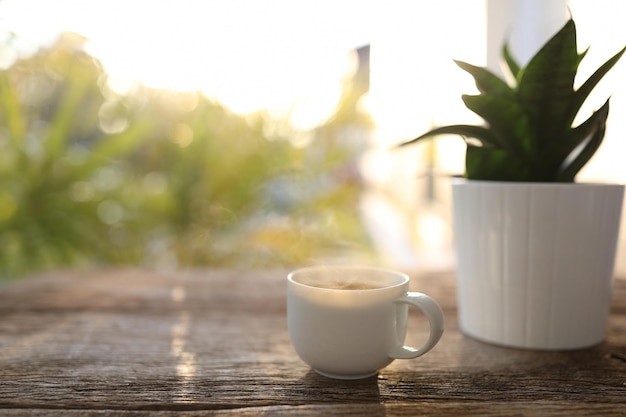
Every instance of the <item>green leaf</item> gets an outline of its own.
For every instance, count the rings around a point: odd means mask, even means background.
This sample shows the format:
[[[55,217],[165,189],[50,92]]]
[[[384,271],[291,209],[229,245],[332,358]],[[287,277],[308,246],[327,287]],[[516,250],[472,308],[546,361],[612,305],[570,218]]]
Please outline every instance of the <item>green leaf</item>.
[[[580,108],[588,96],[598,83],[606,74],[619,60],[623,56],[626,51],[626,47],[620,51],[608,60],[592,74],[574,94],[569,111],[570,117],[569,124],[571,125]]]
[[[86,92],[89,87],[89,79],[82,76],[78,70],[71,68],[75,71],[70,71],[68,78],[69,81],[64,94],[57,110],[50,124],[51,128],[46,143],[48,161],[50,162],[56,159],[64,152],[77,111],[86,95]]]
[[[80,167],[76,168],[76,175],[79,177],[86,177],[100,168],[110,163],[111,160],[126,158],[128,154],[137,147],[140,142],[146,139],[151,128],[150,120],[141,120],[131,125],[126,131],[114,135],[103,137],[89,154],[89,158]]]
[[[609,109],[609,98],[600,109],[593,113],[591,117],[585,122],[575,129],[576,135],[584,139],[590,137],[588,141],[578,155],[570,162],[562,167],[562,171],[559,174],[557,180],[561,182],[573,182],[577,174],[587,163],[599,148],[603,140],[606,128],[606,121],[608,117]],[[581,140],[579,143],[583,143]]]
[[[513,96],[514,90],[504,81],[485,68],[472,65],[462,61],[455,60],[455,63],[461,68],[473,76],[478,90],[482,93],[497,95]]]
[[[572,150],[576,148],[592,135],[599,123],[605,123],[608,117],[609,107],[609,101],[608,99],[601,108],[597,110],[584,122],[575,128],[570,130],[563,140],[566,142],[567,146],[561,146],[561,149],[566,151],[570,151],[559,156],[564,160],[570,154]]]
[[[465,125],[450,125],[448,126],[438,127],[418,137],[398,145],[401,147],[409,145],[440,135],[448,134],[459,135],[463,137],[469,137],[477,139],[486,147],[500,147],[500,144],[493,131],[481,126]]]
[[[529,122],[523,108],[512,98],[503,96],[485,95],[463,95],[463,100],[467,108],[471,110],[480,116],[489,124],[490,130],[494,131],[498,146],[519,157],[524,158],[533,151],[533,144],[529,142]]]
[[[503,47],[502,53],[504,60],[511,74],[515,80],[518,80],[521,70],[519,65],[512,55],[509,48],[508,43],[506,43]]]
[[[479,180],[502,181],[528,181],[527,165],[518,158],[501,149],[484,148],[468,146],[466,153],[466,177],[470,179]]]
[[[25,121],[22,113],[21,106],[14,88],[11,84],[8,78],[8,74],[4,71],[0,71],[0,107],[2,110],[5,122],[11,136],[12,145],[18,147],[19,147],[18,143],[24,138],[25,132]]]
[[[564,129],[568,127],[566,122],[569,118],[569,110],[574,92],[573,85],[579,62],[576,43],[576,28],[573,20],[569,20],[562,29],[549,40],[530,61],[521,74],[518,87],[519,99],[530,117],[531,128],[535,133],[533,138],[540,153],[543,146],[555,137],[560,137],[565,133]]]

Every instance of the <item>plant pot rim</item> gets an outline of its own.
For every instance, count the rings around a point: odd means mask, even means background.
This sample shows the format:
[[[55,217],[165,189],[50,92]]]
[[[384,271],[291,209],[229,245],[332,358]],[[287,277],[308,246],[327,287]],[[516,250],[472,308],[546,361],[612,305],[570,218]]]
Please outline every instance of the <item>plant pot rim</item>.
[[[495,186],[518,187],[532,187],[555,188],[564,188],[607,187],[624,188],[626,185],[621,183],[603,182],[598,181],[588,182],[531,182],[511,181],[477,180],[457,177],[453,179],[452,184],[454,186],[460,186],[464,185],[473,186]]]

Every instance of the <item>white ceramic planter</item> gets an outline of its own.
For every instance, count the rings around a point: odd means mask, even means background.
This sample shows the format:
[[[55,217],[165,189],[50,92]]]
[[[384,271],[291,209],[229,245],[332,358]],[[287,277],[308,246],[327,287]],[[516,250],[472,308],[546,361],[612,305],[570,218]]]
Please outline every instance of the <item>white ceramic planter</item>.
[[[531,349],[558,350],[583,348],[603,342],[606,330],[624,190],[622,185],[600,184],[521,183],[458,180],[453,185],[455,243],[458,260],[458,296],[460,328],[468,335],[490,343]]]

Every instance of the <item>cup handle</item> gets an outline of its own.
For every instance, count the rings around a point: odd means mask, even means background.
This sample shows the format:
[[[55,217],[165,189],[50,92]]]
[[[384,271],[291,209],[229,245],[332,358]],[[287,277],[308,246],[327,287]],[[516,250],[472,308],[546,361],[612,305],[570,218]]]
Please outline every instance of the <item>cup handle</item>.
[[[424,345],[418,348],[403,346],[395,346],[388,351],[389,357],[396,359],[410,359],[418,357],[426,353],[436,345],[442,336],[444,329],[444,317],[442,309],[436,301],[430,297],[422,293],[416,292],[408,292],[407,295],[397,299],[393,302],[414,306],[421,310],[426,316],[429,321],[430,329],[430,334],[428,339]]]

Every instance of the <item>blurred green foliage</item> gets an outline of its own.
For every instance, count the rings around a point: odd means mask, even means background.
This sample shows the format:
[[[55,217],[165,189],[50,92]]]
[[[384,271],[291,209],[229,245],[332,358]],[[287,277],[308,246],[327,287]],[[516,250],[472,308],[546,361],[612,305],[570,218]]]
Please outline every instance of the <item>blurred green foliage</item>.
[[[273,120],[262,114],[239,116],[198,93],[177,93],[139,87],[130,94],[120,95],[108,89],[107,78],[98,61],[83,51],[81,39],[65,35],[55,45],[0,71],[0,278],[15,278],[34,271],[72,265],[103,265],[122,264],[169,268],[212,265],[263,266],[294,264],[355,252],[366,253],[370,250],[366,235],[358,220],[357,203],[360,185],[353,175],[348,175],[354,156],[354,147],[336,145],[342,128],[335,121],[315,132],[296,132],[284,121]],[[314,137],[308,146],[295,146],[293,138],[307,133]]]

